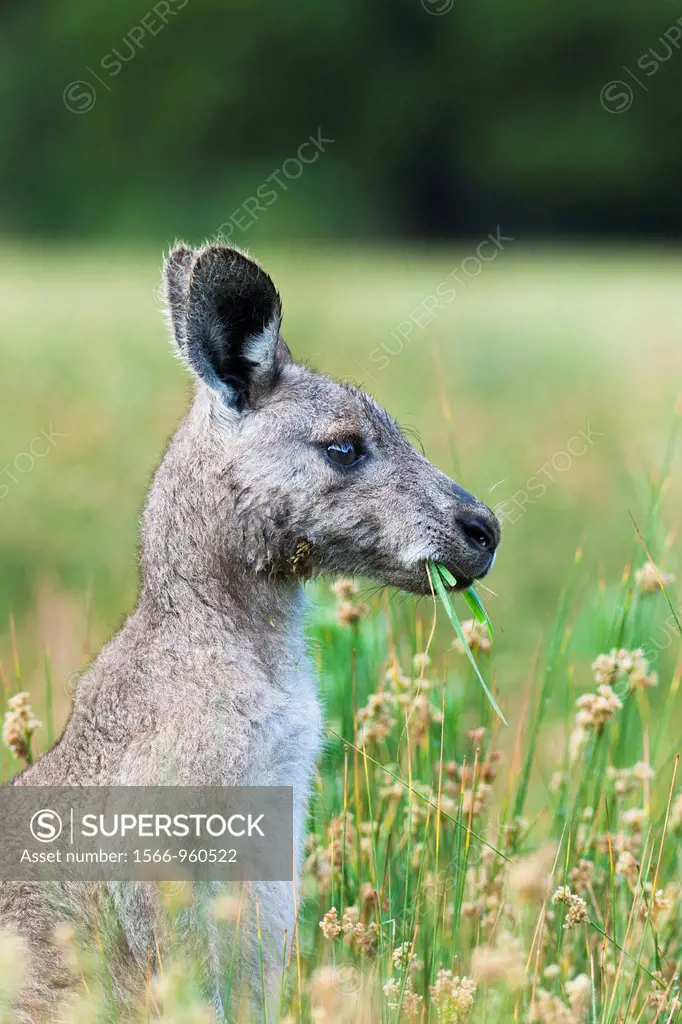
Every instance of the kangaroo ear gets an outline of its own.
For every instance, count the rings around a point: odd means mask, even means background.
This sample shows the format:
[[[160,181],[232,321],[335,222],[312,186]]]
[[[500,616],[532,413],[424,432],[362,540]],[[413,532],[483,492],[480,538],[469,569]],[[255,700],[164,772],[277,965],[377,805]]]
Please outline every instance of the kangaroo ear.
[[[258,265],[238,250],[218,245],[207,246],[196,252],[185,247],[177,247],[167,260],[165,271],[167,308],[176,342],[181,353],[200,378],[211,387],[221,390],[226,401],[238,410],[250,405],[275,385],[281,367],[292,358],[279,334],[281,318],[280,300],[272,280]]]
[[[167,319],[178,348],[182,354],[186,357],[187,343],[185,330],[187,315],[187,300],[191,267],[196,254],[194,250],[179,243],[171,252],[164,265],[165,306]]]

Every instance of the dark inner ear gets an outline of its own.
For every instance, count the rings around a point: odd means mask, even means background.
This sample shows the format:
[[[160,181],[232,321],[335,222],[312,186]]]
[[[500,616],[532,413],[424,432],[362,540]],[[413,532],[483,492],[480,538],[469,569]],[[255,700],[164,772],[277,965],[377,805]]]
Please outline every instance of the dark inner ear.
[[[278,341],[281,312],[279,297],[271,279],[258,265],[236,250],[215,246],[200,251],[193,265],[190,278],[186,335],[189,360],[208,383],[218,381],[226,386],[231,402],[239,409],[252,400],[260,388],[274,385],[280,365],[278,358]]]
[[[278,297],[271,279],[253,264],[258,273],[237,275],[227,281],[217,300],[215,313],[219,331],[212,333],[211,360],[222,382],[234,387],[241,397],[241,404],[248,399],[249,383],[254,370],[259,364],[247,356],[244,346],[248,339],[260,335],[275,316]]]

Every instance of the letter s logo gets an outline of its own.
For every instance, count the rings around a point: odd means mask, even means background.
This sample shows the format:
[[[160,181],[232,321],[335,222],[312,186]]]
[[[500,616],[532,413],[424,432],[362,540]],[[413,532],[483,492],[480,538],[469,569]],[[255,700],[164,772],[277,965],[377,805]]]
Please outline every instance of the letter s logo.
[[[47,808],[37,811],[32,817],[30,823],[30,830],[35,839],[44,843],[51,842],[57,839],[61,833],[63,827],[61,819],[57,812]]]

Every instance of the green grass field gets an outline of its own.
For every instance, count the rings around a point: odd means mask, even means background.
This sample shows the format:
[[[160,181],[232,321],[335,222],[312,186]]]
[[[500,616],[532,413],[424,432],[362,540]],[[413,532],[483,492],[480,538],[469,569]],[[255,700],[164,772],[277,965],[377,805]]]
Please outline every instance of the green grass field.
[[[322,583],[311,590],[310,632],[316,646],[329,733],[316,788],[299,932],[288,971],[282,1013],[293,1021],[420,1020],[624,1022],[678,1020],[677,980],[682,954],[680,881],[682,811],[676,767],[681,718],[675,585],[648,595],[635,586],[634,572],[648,561],[633,524],[637,524],[657,565],[680,575],[677,535],[682,490],[675,413],[682,367],[682,294],[677,286],[682,260],[674,250],[530,249],[512,241],[474,277],[464,273],[472,249],[361,251],[281,249],[257,253],[279,285],[284,305],[284,335],[296,356],[331,374],[361,382],[413,432],[430,459],[503,514],[503,541],[484,598],[496,629],[493,651],[479,656],[510,724],[506,729],[494,716],[435,603],[366,593],[369,610],[354,627],[338,624],[334,597]],[[62,725],[77,672],[134,604],[137,518],[149,477],[188,399],[188,377],[170,352],[157,296],[161,254],[27,248],[0,251],[3,380],[0,409],[0,654],[6,691],[30,690],[38,717]],[[142,1019],[211,1020],[190,980],[169,965],[165,987],[152,990]],[[89,993],[79,1020],[114,1020],[97,988],[97,966],[89,965]],[[659,680],[651,687],[638,660],[592,664],[601,653],[641,647]],[[439,308],[422,304],[454,270],[454,298]],[[5,776],[22,765],[5,749],[0,766]],[[614,688],[575,707],[580,695],[595,694],[600,683]],[[33,738],[37,751],[49,742],[45,726]]]

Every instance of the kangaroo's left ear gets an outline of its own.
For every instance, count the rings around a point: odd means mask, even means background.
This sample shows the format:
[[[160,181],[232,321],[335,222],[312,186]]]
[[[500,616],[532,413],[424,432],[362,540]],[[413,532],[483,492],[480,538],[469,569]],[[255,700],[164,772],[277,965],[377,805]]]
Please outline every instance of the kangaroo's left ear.
[[[165,265],[166,299],[169,318],[178,349],[195,373],[209,386],[222,392],[226,402],[239,411],[258,402],[276,383],[282,366],[292,359],[279,333],[281,318],[280,299],[271,278],[252,260],[237,249],[216,245],[195,251],[182,245],[172,251]]]

